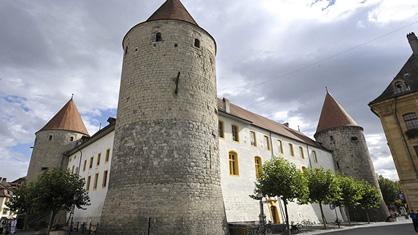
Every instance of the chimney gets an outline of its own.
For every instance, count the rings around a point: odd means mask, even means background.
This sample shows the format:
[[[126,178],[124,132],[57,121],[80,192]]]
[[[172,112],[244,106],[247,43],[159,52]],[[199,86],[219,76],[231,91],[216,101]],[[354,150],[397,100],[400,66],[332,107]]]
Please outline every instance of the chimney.
[[[407,37],[412,50],[414,55],[417,56],[418,56],[418,39],[416,35],[412,32],[408,34],[407,33]]]
[[[226,113],[230,113],[230,101],[228,99],[224,98],[223,97],[223,101],[225,106],[225,111]]]

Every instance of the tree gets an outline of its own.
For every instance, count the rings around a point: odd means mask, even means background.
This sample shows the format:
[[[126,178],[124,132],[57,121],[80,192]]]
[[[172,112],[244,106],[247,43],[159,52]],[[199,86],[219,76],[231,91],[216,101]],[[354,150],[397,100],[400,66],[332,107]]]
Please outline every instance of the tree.
[[[367,182],[363,181],[359,183],[360,185],[360,193],[361,197],[358,201],[358,205],[361,209],[365,210],[368,222],[369,224],[370,222],[369,209],[376,208],[380,207],[380,202],[382,199],[379,192],[374,186]]]
[[[289,223],[289,219],[287,207],[289,201],[293,201],[297,199],[301,201],[305,198],[308,193],[308,189],[306,180],[301,171],[297,170],[296,166],[281,158],[274,157],[270,161],[266,161],[263,165],[263,170],[260,177],[257,181],[256,186],[256,193],[260,192],[262,195],[272,197],[279,196],[283,201],[285,210],[286,218],[286,226],[288,231],[290,231]]]
[[[386,178],[380,175],[378,178],[378,182],[382,193],[383,199],[386,205],[388,206],[396,204],[397,200],[398,200],[401,193],[399,182],[396,182]]]
[[[305,171],[304,174],[307,180],[309,192],[306,202],[313,203],[318,203],[320,208],[322,221],[326,230],[326,218],[325,218],[322,205],[323,203],[328,204],[338,200],[340,200],[341,195],[340,194],[340,189],[337,183],[336,179],[334,175],[330,170],[326,171],[321,168],[319,169],[310,169]]]
[[[361,197],[361,193],[360,189],[361,189],[360,183],[352,178],[352,177],[340,175],[337,175],[336,180],[338,185],[340,189],[340,197],[336,200],[332,202],[335,206],[344,206],[348,212],[348,216],[349,224],[351,224],[351,222],[349,208],[357,206]]]
[[[90,201],[87,193],[84,188],[84,180],[80,179],[78,175],[72,174],[67,171],[57,169],[53,169],[45,172],[41,175],[35,183],[24,186],[14,194],[8,205],[14,212],[32,213],[36,210],[46,211],[50,213],[50,218],[48,227],[48,231],[50,231],[52,227],[58,212],[63,211],[67,212],[71,210],[73,206],[74,206],[80,209],[85,209],[82,207],[90,205]]]

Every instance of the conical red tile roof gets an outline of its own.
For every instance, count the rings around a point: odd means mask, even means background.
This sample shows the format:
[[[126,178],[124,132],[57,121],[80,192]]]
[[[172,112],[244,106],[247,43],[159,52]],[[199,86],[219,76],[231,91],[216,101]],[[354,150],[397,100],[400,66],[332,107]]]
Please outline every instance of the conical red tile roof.
[[[77,132],[82,134],[89,135],[87,130],[81,118],[81,116],[73,100],[74,99],[70,99],[61,109],[40,131],[49,130],[63,130]]]
[[[359,126],[354,120],[344,109],[331,95],[327,92],[320,117],[316,132],[317,133],[324,130],[337,127],[348,126]]]
[[[181,2],[180,0],[168,0],[146,21],[165,20],[178,20],[185,21],[191,23],[195,25],[199,25],[196,22]]]

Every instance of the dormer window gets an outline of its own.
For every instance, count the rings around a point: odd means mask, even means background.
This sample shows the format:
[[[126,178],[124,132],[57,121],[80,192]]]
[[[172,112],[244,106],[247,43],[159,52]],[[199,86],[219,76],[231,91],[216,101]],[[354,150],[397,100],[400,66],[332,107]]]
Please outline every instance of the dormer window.
[[[158,42],[162,41],[162,34],[159,32],[158,31],[155,35],[155,41]]]
[[[399,94],[410,90],[408,85],[405,81],[401,80],[394,82],[394,90],[395,94]]]

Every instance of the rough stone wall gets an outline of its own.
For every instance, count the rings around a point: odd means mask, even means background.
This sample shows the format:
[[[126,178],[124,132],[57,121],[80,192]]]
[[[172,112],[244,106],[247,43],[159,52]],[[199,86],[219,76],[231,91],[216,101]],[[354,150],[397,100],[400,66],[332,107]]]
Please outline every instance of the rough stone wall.
[[[125,51],[115,133],[114,148],[108,193],[105,201],[99,234],[226,234],[226,221],[221,189],[217,129],[217,111],[215,65],[216,46],[213,39],[203,30],[187,22],[166,20],[149,22],[137,25],[125,37],[123,45]],[[155,35],[159,31],[162,35],[162,41],[155,43]],[[194,46],[195,39],[200,39],[200,49]],[[176,95],[176,80],[179,73],[178,87]]]
[[[359,180],[365,180],[376,186],[380,191],[375,171],[369,152],[365,138],[361,127],[339,127],[326,130],[316,134],[315,137],[323,146],[332,151],[334,156],[337,170],[343,174]],[[384,221],[389,215],[388,210],[383,201],[382,202],[380,208],[373,210],[373,213],[370,213],[371,219],[375,221]],[[365,221],[365,214],[360,211],[356,211],[350,214],[353,220]]]
[[[64,160],[63,153],[73,148],[77,140],[81,139],[83,134],[68,131],[60,130],[45,130],[37,133],[36,136],[28,171],[27,178],[28,182],[34,182],[42,172],[42,168],[46,168],[50,169],[55,168],[66,168],[67,164]],[[73,137],[73,141],[71,141],[71,137]],[[53,138],[50,141],[50,136]]]

